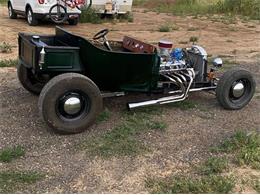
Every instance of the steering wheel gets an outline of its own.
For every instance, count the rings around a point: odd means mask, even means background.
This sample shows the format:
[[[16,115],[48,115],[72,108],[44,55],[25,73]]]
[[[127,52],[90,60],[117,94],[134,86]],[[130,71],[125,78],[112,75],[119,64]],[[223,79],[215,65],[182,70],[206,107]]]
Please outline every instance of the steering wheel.
[[[98,33],[94,35],[93,39],[96,40],[100,40],[101,43],[104,44],[105,47],[110,51],[112,51],[112,48],[111,48],[109,43],[106,37],[107,33],[108,35],[109,30],[108,29],[104,29],[98,32]]]

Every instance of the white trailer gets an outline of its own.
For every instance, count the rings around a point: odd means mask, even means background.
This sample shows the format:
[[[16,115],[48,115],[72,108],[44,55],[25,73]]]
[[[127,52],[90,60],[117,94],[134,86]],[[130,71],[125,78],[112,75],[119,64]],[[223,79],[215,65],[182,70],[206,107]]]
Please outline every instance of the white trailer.
[[[96,10],[97,10],[98,13],[105,14],[126,14],[127,12],[131,12],[132,8],[132,6],[133,0],[92,0],[92,8]]]

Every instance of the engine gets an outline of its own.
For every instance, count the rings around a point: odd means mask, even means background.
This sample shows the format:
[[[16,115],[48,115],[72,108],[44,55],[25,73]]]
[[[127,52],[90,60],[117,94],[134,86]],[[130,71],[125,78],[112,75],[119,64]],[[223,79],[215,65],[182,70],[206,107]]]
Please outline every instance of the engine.
[[[164,73],[168,72],[169,73],[173,73],[177,71],[184,70],[188,68],[193,68],[195,72],[195,81],[198,83],[202,83],[206,81],[207,71],[207,54],[205,50],[202,47],[198,46],[193,46],[190,48],[185,49],[177,48],[168,53],[164,51],[163,55],[161,55],[160,73]]]

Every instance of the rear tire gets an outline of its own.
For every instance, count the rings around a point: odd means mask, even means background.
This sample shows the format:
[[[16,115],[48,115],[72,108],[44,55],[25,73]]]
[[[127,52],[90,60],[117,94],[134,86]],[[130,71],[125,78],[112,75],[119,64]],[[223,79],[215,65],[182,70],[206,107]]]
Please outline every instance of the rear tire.
[[[41,93],[39,99],[38,105],[41,115],[43,119],[51,129],[58,133],[78,133],[83,131],[87,129],[95,120],[97,116],[101,111],[103,103],[100,91],[93,81],[86,77],[80,74],[74,73],[67,73],[56,76],[52,79],[46,84]]]
[[[34,26],[38,25],[38,20],[37,20],[35,15],[32,10],[31,7],[28,7],[26,11],[26,17],[27,21],[30,26]]]
[[[11,2],[8,2],[8,14],[10,19],[16,19],[17,18],[17,14],[15,13],[11,4]]]
[[[232,110],[236,110],[241,109],[249,103],[253,96],[255,92],[256,83],[252,75],[249,71],[240,68],[236,68],[228,71],[224,73],[222,77],[220,79],[217,86],[216,93],[217,99],[221,106],[222,106],[226,109]]]
[[[68,19],[69,26],[70,25],[77,25],[79,21],[79,18],[75,18],[73,19]]]
[[[24,88],[30,92],[35,95],[39,95],[46,82],[42,81],[35,76],[32,72],[31,69],[27,68],[21,64],[18,64],[17,67],[17,75],[20,82]]]

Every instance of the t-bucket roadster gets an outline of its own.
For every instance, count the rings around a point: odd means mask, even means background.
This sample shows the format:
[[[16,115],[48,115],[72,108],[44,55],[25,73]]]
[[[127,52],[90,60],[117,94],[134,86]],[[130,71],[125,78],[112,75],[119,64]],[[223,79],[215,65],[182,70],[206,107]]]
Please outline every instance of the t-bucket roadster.
[[[221,105],[226,109],[235,110],[240,109],[247,105],[253,96],[255,91],[255,82],[250,72],[246,70],[238,68],[226,71],[221,78],[217,78],[215,74],[216,69],[222,66],[222,60],[218,58],[214,60],[212,68],[208,68],[207,53],[203,48],[195,45],[190,48],[185,49],[181,49],[181,58],[165,61],[155,46],[143,42],[130,37],[125,36],[121,42],[109,41],[105,38],[108,32],[106,28],[95,35],[93,39],[86,39],[68,32],[56,26],[56,35],[36,35],[19,33],[19,52],[18,77],[23,87],[34,94],[40,94],[39,100],[38,104],[41,116],[50,128],[58,132],[78,133],[87,129],[95,120],[102,109],[103,98],[122,95],[133,92],[152,94],[161,94],[160,99],[151,99],[142,102],[128,103],[128,109],[156,104],[166,104],[185,100],[190,92],[209,90],[215,91],[217,99]]]

